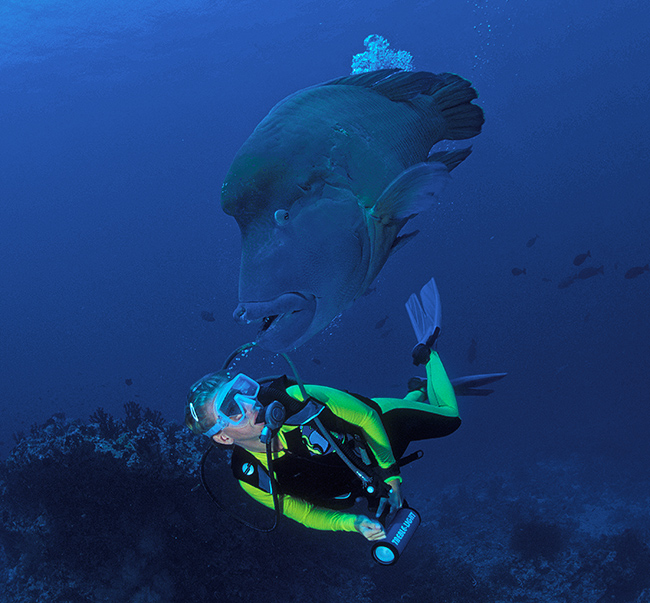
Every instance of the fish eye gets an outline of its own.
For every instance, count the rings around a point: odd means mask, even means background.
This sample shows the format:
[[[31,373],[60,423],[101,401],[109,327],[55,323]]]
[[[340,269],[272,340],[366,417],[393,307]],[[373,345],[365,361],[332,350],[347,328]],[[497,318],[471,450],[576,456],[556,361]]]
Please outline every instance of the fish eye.
[[[278,209],[274,214],[274,218],[276,223],[280,226],[285,225],[289,220],[289,211],[284,209]]]

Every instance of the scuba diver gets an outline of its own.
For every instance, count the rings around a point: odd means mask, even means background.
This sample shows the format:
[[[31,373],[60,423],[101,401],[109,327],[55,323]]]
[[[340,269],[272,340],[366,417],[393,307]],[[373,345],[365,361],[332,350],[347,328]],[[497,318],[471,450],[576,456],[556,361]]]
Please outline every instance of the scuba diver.
[[[370,398],[320,385],[303,385],[296,372],[296,382],[284,376],[261,383],[244,374],[224,370],[206,375],[192,386],[185,409],[185,423],[192,432],[208,437],[214,445],[232,449],[231,468],[244,491],[260,503],[310,528],[323,530],[356,531],[372,542],[386,538],[387,522],[404,504],[399,467],[423,455],[421,451],[404,457],[408,445],[414,441],[442,437],[453,433],[461,424],[455,395],[486,395],[494,391],[478,387],[504,377],[505,373],[467,377],[450,382],[435,347],[440,330],[440,300],[435,282],[432,278],[421,290],[421,302],[414,293],[405,304],[418,341],[412,352],[414,365],[425,365],[427,379],[411,378],[406,398]],[[369,515],[346,512],[361,498],[367,499]]]

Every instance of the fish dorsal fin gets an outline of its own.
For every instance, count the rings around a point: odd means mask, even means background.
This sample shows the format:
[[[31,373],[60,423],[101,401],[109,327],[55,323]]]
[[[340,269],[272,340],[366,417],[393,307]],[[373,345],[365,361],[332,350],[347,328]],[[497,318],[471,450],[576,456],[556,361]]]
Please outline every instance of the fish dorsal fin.
[[[399,69],[381,69],[348,76],[345,76],[320,84],[321,86],[334,85],[346,85],[366,87],[371,87],[392,74],[399,72]]]
[[[437,75],[426,72],[410,72],[393,69],[384,69],[341,78],[327,82],[322,86],[335,85],[356,86],[368,88],[394,101],[405,101],[410,100],[421,94],[430,94],[443,83],[444,79]]]

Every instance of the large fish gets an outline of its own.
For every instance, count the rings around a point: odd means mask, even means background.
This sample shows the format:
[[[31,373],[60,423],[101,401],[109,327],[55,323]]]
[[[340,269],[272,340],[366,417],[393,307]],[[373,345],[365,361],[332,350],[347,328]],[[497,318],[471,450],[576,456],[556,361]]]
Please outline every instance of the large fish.
[[[298,347],[325,327],[367,290],[392,252],[417,233],[398,235],[407,220],[435,203],[449,176],[449,172],[469,155],[470,149],[428,155],[433,145],[442,140],[468,139],[479,134],[484,121],[482,109],[471,102],[478,96],[469,82],[456,75],[382,70],[341,78],[299,91],[277,104],[255,129],[237,153],[222,188],[222,208],[236,218],[243,237],[239,289],[240,303],[233,314],[239,323],[259,325],[258,343],[271,351],[284,351]]]

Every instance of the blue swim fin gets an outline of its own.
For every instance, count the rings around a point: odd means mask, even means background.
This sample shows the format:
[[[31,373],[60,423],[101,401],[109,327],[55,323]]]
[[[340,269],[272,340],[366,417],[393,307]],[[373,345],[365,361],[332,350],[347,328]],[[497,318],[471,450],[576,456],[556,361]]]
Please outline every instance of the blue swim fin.
[[[507,375],[507,373],[496,373],[492,374],[487,374],[464,376],[450,380],[456,396],[486,396],[494,392],[494,390],[480,387],[501,379]],[[419,377],[412,377],[408,383],[408,392],[419,390],[426,394],[427,380]]]
[[[480,387],[501,379],[507,375],[507,373],[496,373],[490,374],[473,375],[456,378],[450,380],[451,383],[457,396],[466,396],[470,395],[477,396],[487,396],[495,391],[492,389],[487,389]]]
[[[418,342],[412,352],[415,365],[426,364],[440,332],[441,314],[441,306],[439,293],[433,277],[420,291],[421,302],[415,293],[410,296],[406,304],[406,308]]]
[[[410,320],[419,343],[426,344],[430,337],[434,334],[436,327],[440,328],[441,318],[441,306],[439,293],[434,278],[425,284],[420,293],[422,303],[414,292],[406,302],[406,307]]]

